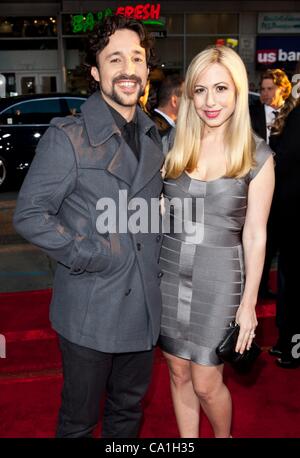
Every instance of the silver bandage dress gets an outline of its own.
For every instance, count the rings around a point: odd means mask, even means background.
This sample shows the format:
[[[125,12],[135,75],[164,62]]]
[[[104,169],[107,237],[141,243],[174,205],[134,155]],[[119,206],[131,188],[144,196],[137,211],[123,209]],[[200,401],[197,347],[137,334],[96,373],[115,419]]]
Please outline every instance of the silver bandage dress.
[[[246,216],[248,189],[250,182],[257,174],[272,152],[263,140],[257,140],[256,165],[245,177],[238,179],[223,177],[208,182],[190,178],[185,172],[178,179],[167,179],[164,184],[165,219],[164,226],[164,235],[160,260],[160,265],[163,272],[161,287],[163,300],[161,331],[159,342],[161,349],[173,355],[204,365],[217,365],[221,363],[215,352],[217,346],[224,336],[231,322],[235,317],[244,288],[245,274],[242,241],[242,231]]]

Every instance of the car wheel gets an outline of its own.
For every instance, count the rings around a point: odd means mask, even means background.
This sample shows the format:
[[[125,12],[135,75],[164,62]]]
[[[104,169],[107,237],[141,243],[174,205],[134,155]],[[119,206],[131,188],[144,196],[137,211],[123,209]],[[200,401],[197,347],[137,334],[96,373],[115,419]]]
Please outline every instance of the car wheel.
[[[7,175],[7,167],[5,162],[3,158],[0,155],[0,189],[4,188],[5,183],[6,185]]]

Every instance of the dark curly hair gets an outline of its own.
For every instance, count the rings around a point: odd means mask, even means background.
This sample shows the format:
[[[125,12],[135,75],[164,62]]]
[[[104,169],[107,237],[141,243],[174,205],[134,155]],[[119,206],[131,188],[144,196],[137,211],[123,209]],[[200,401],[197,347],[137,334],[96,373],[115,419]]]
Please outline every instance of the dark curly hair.
[[[119,15],[115,16],[107,16],[102,23],[98,24],[93,32],[89,34],[86,49],[86,57],[84,66],[87,72],[87,76],[91,92],[93,92],[99,89],[98,82],[96,82],[92,76],[90,71],[92,66],[97,66],[97,56],[107,45],[109,41],[109,37],[114,34],[117,30],[128,29],[137,33],[140,38],[141,46],[145,48],[146,54],[147,66],[151,69],[155,67],[156,63],[154,48],[154,39],[149,34],[141,22],[135,19],[129,18]]]

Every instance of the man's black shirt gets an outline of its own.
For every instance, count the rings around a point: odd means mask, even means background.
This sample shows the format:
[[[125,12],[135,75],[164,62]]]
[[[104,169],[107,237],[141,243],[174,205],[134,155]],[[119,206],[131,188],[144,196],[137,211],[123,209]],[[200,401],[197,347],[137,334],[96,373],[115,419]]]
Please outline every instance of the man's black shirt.
[[[115,121],[117,126],[120,130],[123,137],[136,156],[137,160],[139,160],[139,142],[138,133],[137,116],[135,111],[133,119],[129,122],[116,110],[111,106],[107,104]]]

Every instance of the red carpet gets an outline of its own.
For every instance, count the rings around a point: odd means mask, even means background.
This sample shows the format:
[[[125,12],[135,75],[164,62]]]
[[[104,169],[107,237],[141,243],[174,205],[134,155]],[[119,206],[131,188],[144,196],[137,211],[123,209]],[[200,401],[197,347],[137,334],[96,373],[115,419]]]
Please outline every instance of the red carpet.
[[[50,329],[48,318],[48,306],[52,290],[18,293],[0,293],[0,333],[5,335],[7,343],[7,359],[0,359],[0,438],[28,437],[54,437],[56,420],[60,400],[60,393],[62,382],[60,357],[55,333]],[[233,436],[237,438],[242,437],[279,437],[283,438],[300,437],[300,401],[298,393],[300,378],[300,370],[286,370],[276,367],[273,359],[264,350],[254,372],[249,376],[235,374],[230,367],[226,368],[225,377],[233,398],[234,407],[233,426]],[[148,438],[179,437],[171,401],[167,369],[164,359],[159,350],[157,350],[152,382],[145,400],[145,417],[140,436]],[[274,324],[274,303],[258,304],[259,326],[257,336],[259,342],[264,348],[272,345],[276,338],[276,330]],[[212,437],[211,428],[204,416],[201,425],[201,437]]]

